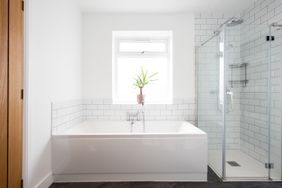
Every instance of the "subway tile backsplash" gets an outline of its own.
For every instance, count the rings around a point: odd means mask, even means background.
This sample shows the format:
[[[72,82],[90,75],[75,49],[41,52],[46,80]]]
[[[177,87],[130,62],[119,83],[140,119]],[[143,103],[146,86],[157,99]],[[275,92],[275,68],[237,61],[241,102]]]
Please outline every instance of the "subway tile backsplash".
[[[84,113],[84,106],[82,102],[82,100],[69,100],[71,101],[58,102],[54,102],[51,104],[52,124],[52,133],[61,132],[62,132],[71,127],[84,121],[85,120],[83,115]]]
[[[141,105],[134,105],[112,104],[112,99],[85,99],[83,100],[77,100],[62,102],[54,102],[52,105],[52,127],[53,133],[64,131],[69,128],[81,122],[86,120],[109,121],[125,121],[127,112],[133,112],[137,111],[142,108]],[[174,120],[183,120],[195,123],[195,99],[174,99],[174,104],[158,104],[154,105],[148,104],[143,107],[147,121]]]

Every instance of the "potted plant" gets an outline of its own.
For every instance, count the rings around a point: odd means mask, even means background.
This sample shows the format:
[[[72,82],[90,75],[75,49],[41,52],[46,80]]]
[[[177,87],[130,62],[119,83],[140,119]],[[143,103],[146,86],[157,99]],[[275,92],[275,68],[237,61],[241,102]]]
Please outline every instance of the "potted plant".
[[[134,86],[138,87],[140,92],[137,96],[137,100],[138,104],[140,104],[144,105],[144,98],[143,91],[142,91],[145,86],[150,83],[154,81],[156,81],[156,79],[152,79],[158,74],[156,73],[150,75],[149,76],[148,71],[144,71],[143,67],[141,67],[141,71],[139,75],[136,75],[135,79],[134,77],[135,83],[134,81]]]

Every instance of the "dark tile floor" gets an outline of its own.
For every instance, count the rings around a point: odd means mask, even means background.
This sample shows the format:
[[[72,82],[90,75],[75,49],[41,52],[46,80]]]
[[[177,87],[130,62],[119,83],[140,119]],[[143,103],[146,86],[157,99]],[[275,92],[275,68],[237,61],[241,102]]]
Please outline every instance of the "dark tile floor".
[[[222,182],[211,169],[209,169],[208,174],[208,182],[205,183],[201,182],[197,183],[183,182],[127,182],[107,183],[58,183],[52,184],[50,188],[282,188],[282,182]]]

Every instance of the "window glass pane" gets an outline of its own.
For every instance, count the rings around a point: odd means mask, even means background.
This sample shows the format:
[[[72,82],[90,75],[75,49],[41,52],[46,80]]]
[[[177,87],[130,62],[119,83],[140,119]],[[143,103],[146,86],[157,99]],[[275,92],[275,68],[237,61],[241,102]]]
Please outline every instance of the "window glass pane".
[[[135,76],[140,73],[141,67],[150,74],[157,72],[156,78],[158,80],[150,84],[145,86],[143,90],[143,94],[145,95],[145,103],[148,104],[156,103],[154,104],[163,103],[167,103],[170,99],[170,90],[169,86],[170,86],[169,74],[168,62],[167,58],[117,58],[117,62],[116,89],[117,103],[127,103],[136,104],[137,102],[136,98],[139,93],[139,89],[133,85]]]
[[[119,44],[119,48],[120,52],[165,52],[166,50],[166,43],[158,42],[122,42]]]

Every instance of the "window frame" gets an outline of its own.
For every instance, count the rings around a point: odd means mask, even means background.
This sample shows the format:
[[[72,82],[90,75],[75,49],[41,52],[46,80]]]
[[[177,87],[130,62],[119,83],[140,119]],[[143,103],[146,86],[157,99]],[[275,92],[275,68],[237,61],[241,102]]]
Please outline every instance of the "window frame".
[[[117,60],[122,57],[127,58],[165,58],[169,61],[167,63],[168,87],[168,98],[163,101],[150,101],[146,104],[173,104],[173,66],[172,57],[173,53],[172,48],[172,42],[173,38],[172,31],[117,31],[113,31],[112,36],[112,94],[112,98],[113,104],[136,104],[130,101],[122,101],[117,95],[118,87],[118,83],[117,79],[118,75],[117,70]],[[138,42],[136,41],[145,42],[161,42],[166,44],[166,48],[164,52],[155,52],[151,51],[143,53],[141,52],[134,52],[130,51],[126,52],[120,52],[120,43],[125,42]],[[157,36],[159,32],[161,36]],[[132,35],[130,34],[135,33]]]

